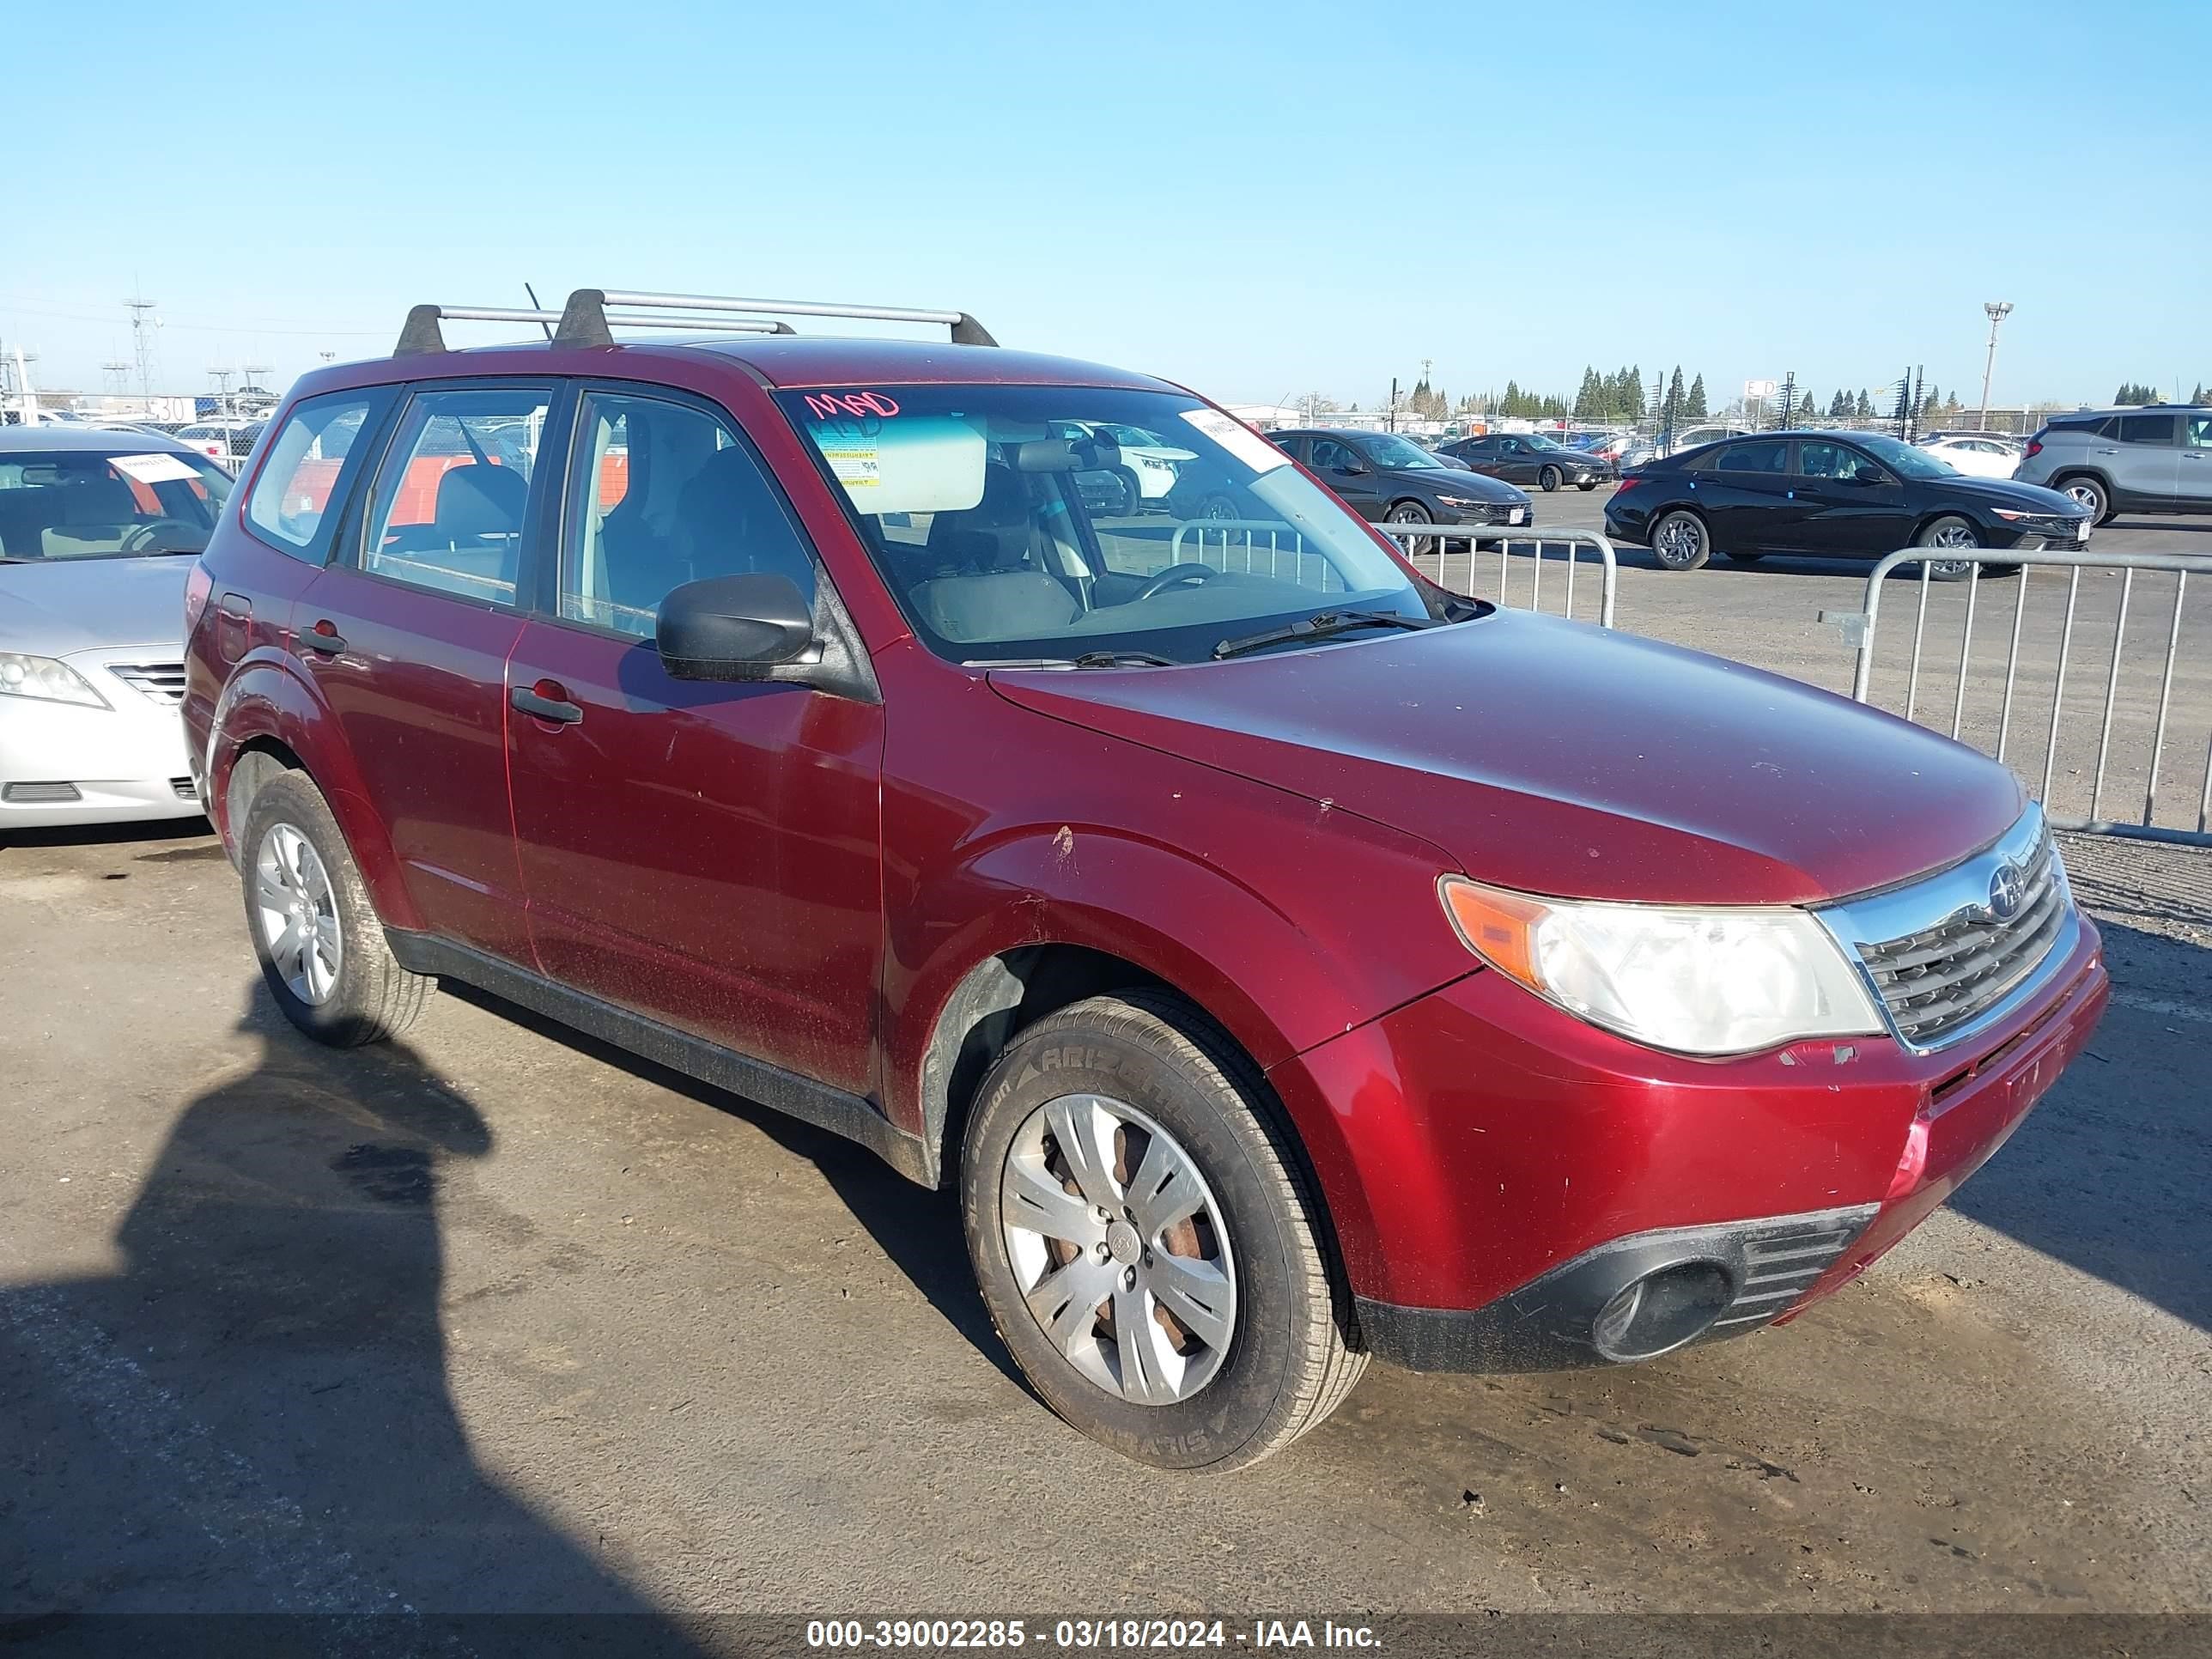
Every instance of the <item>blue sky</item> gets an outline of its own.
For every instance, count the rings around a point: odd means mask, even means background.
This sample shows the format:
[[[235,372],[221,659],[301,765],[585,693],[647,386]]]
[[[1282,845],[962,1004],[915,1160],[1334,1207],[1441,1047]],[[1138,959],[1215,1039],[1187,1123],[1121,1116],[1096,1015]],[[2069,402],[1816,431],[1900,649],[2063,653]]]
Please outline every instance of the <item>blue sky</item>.
[[[413,301],[514,304],[588,284],[964,307],[1005,341],[1165,374],[1225,400],[1270,400],[1316,389],[1367,404],[1431,357],[1445,389],[1573,388],[1585,363],[1703,372],[1717,401],[1752,375],[1877,388],[1911,361],[1971,399],[1980,382],[1985,299],[2011,299],[1993,396],[2105,400],[2120,380],[2212,382],[2212,117],[2203,97],[2212,8],[2196,0],[2106,0],[2105,3],[1638,4],[940,6],[915,3],[451,5],[142,4],[10,7],[3,99],[15,162],[0,253],[0,343],[36,349],[40,383],[98,387],[101,361],[131,355],[120,301],[137,285],[159,301],[161,379],[174,390],[206,389],[209,364],[268,361],[282,380],[317,360],[383,353]]]

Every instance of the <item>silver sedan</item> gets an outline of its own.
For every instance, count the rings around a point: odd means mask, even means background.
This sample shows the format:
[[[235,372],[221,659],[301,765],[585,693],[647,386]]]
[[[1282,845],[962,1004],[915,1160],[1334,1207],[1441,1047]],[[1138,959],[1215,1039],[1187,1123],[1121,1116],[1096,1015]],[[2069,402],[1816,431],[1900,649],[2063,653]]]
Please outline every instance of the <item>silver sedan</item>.
[[[147,434],[46,425],[0,428],[0,835],[16,828],[183,817],[199,813],[182,730],[184,592],[188,574],[233,484],[228,474],[179,443]]]

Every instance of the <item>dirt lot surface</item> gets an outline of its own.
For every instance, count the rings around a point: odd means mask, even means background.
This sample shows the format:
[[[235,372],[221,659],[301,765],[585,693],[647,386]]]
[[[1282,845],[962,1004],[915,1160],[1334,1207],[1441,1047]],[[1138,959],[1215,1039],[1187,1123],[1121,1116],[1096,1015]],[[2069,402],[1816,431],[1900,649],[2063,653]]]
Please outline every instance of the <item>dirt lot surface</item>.
[[[81,1612],[186,1608],[341,1613],[428,1610],[1123,1612],[1697,1609],[2165,1611],[2212,1608],[2212,854],[2069,841],[2080,892],[2104,924],[2118,994],[2092,1050],[1958,1200],[1857,1285],[1788,1328],[1626,1370],[1486,1380],[1372,1370],[1337,1419],[1282,1457],[1226,1482],[1162,1479],[1065,1430],[1015,1381],[971,1288],[954,1212],[859,1151],[470,995],[441,996],[404,1046],[337,1055],[295,1036],[258,986],[229,866],[196,825],[173,834],[54,833],[0,847],[0,1632],[53,1632]],[[1855,605],[1859,581],[1842,565],[1662,574],[1626,556],[1620,624],[1844,686],[1849,657],[1816,611]],[[2212,546],[2203,526],[2102,532],[2099,544]],[[2204,651],[2186,669],[2190,743],[2204,742]],[[1595,520],[1599,496],[1546,506]]]

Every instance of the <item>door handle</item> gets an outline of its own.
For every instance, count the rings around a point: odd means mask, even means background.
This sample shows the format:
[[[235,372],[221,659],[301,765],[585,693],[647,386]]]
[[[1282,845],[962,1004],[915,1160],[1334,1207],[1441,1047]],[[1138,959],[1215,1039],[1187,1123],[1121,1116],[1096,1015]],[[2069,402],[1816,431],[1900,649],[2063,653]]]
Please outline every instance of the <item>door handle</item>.
[[[310,649],[326,655],[334,655],[343,653],[347,647],[347,642],[329,619],[322,619],[300,635],[301,642]]]
[[[534,687],[515,686],[509,694],[512,707],[537,719],[562,725],[572,725],[581,722],[584,712],[579,705],[567,699],[565,690],[556,681],[539,680]]]

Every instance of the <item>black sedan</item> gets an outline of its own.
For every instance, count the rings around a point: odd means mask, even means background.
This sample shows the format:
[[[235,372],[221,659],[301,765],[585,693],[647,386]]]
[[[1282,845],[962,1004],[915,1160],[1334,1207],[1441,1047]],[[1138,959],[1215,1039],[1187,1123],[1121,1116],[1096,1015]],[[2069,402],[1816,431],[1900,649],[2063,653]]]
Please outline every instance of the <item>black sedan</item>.
[[[1474,471],[1517,484],[1533,483],[1548,493],[1570,483],[1587,492],[1616,477],[1616,468],[1605,457],[1585,451],[1568,449],[1541,434],[1497,434],[1457,440],[1442,446],[1443,452],[1461,459]]]
[[[1270,433],[1270,441],[1290,453],[1358,513],[1373,522],[1517,526],[1534,522],[1529,496],[1509,484],[1451,465],[1407,438],[1395,434],[1346,429],[1302,429]]]
[[[2066,495],[2038,486],[1963,476],[1917,447],[1875,434],[1802,431],[1745,438],[1711,444],[1648,463],[1625,477],[1606,508],[1606,532],[1615,540],[1648,546],[1665,568],[1687,571],[1705,566],[1714,551],[1746,563],[1773,552],[1871,559],[1905,547],[2033,550],[2085,545],[2092,526],[2086,510]],[[1929,562],[1930,574],[1943,580],[1964,576],[1973,561],[1962,557]]]

